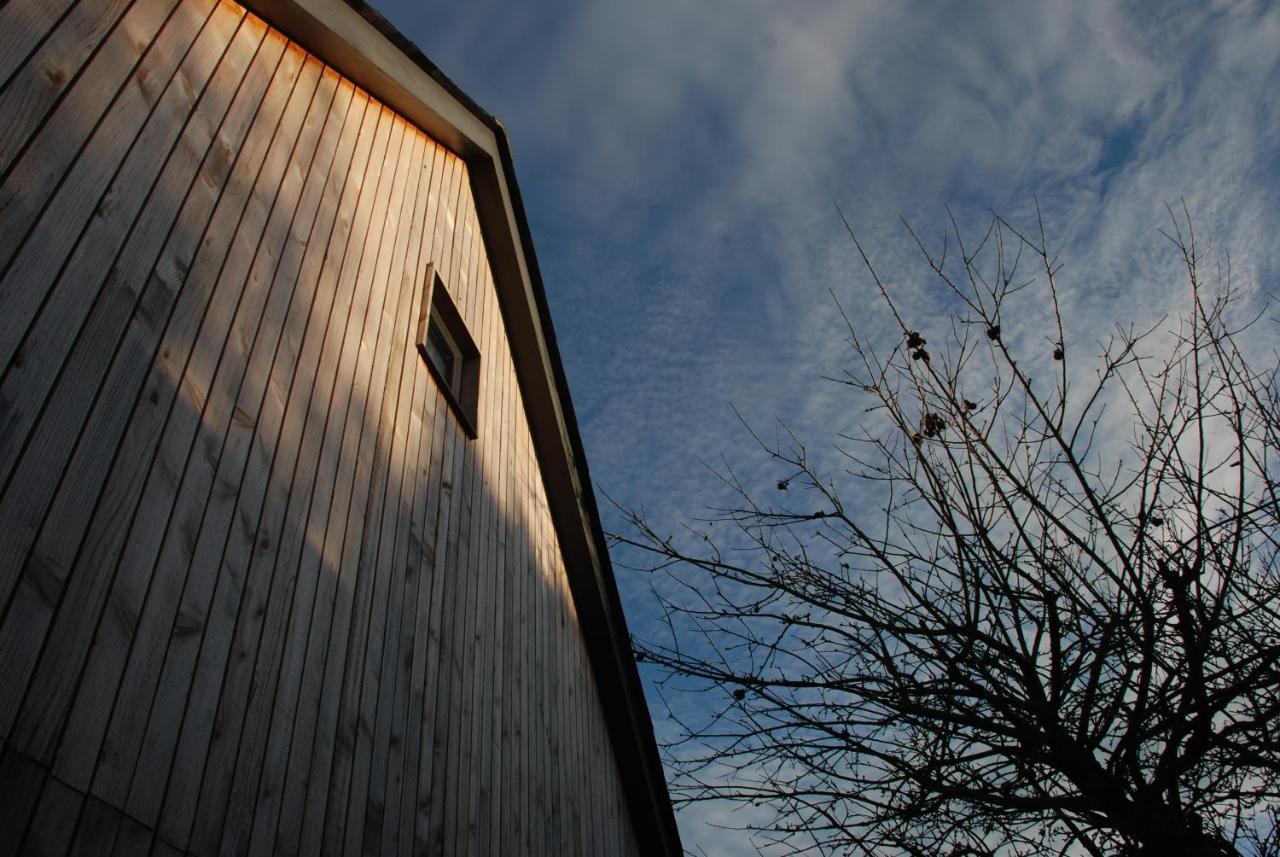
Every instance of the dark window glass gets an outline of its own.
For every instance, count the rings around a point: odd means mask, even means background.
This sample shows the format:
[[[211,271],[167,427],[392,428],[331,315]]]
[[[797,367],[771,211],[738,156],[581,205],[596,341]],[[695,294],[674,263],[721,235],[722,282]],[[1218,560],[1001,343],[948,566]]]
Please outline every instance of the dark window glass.
[[[446,381],[450,387],[456,389],[458,380],[455,372],[459,361],[454,348],[438,324],[433,320],[429,328],[427,343],[428,358],[433,362],[438,372]]]
[[[459,313],[435,268],[432,264],[426,273],[426,293],[420,308],[416,344],[446,400],[468,435],[475,438],[478,417],[480,354]]]

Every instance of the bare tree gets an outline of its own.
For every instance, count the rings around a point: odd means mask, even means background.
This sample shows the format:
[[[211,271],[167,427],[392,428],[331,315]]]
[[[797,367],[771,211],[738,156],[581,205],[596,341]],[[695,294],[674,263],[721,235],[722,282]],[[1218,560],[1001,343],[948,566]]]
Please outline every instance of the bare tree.
[[[782,476],[763,487],[746,485],[729,466],[718,470],[737,502],[668,535],[633,510],[616,542],[622,562],[648,574],[665,613],[667,632],[635,643],[664,696],[690,689],[715,709],[666,747],[677,803],[726,800],[769,807],[771,821],[744,823],[782,853],[1192,855],[1279,854],[1276,813],[1280,802],[1280,412],[1276,354],[1244,343],[1263,339],[1232,318],[1239,297],[1222,265],[1209,272],[1188,218],[1171,213],[1170,239],[1189,283],[1189,312],[1144,331],[1118,327],[1092,372],[1079,372],[1059,296],[1058,267],[1042,228],[1024,234],[997,216],[977,246],[966,246],[953,219],[939,253],[915,240],[955,314],[941,331],[915,328],[849,230],[874,287],[898,327],[895,347],[878,350],[846,316],[852,367],[837,380],[868,406],[866,424],[838,443],[846,466],[838,481],[820,470],[797,437],[780,428],[777,440],[757,439]],[[1039,305],[1053,321],[1042,346],[1012,335],[1019,307]],[[1103,434],[1117,409],[1127,410],[1122,441]]]

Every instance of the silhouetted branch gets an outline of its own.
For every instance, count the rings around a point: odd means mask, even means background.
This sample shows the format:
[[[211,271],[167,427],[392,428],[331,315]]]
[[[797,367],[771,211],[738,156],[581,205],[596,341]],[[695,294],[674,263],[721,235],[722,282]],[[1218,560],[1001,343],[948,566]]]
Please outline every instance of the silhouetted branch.
[[[1276,854],[1280,775],[1280,403],[1276,354],[1256,355],[1245,343],[1252,319],[1232,321],[1238,295],[1222,268],[1211,288],[1201,279],[1206,257],[1184,210],[1167,232],[1186,272],[1191,310],[1170,329],[1117,327],[1092,374],[1081,371],[1056,280],[1060,270],[1037,207],[1036,229],[1023,233],[996,215],[976,247],[967,245],[954,221],[938,256],[910,233],[957,313],[940,333],[915,328],[845,221],[866,271],[898,330],[887,353],[865,338],[840,304],[853,360],[835,380],[862,398],[875,424],[839,433],[848,480],[838,485],[783,425],[773,443],[746,427],[784,475],[761,490],[747,486],[727,464],[716,473],[736,500],[678,536],[662,535],[642,512],[621,510],[629,526],[613,541],[652,582],[666,632],[634,644],[665,697],[682,689],[717,701],[708,716],[680,718],[684,733],[667,748],[677,801],[731,800],[772,807],[773,822],[752,828],[783,853],[948,854]],[[1021,301],[1041,301],[1053,330],[1033,354],[1015,333]],[[1128,408],[1127,438],[1117,438],[1107,408]],[[1051,383],[1032,380],[1049,367]]]

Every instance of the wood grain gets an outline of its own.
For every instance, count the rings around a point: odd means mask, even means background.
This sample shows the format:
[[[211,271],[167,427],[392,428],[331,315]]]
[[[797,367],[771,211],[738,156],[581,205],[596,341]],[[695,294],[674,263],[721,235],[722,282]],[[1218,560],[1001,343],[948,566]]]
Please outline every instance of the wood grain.
[[[215,5],[211,0],[185,0],[170,18],[169,8],[159,3],[137,3],[112,35],[89,68],[0,185],[0,293],[0,367],[9,367],[16,358],[21,361],[18,345],[89,219],[94,215],[123,158],[129,152],[152,109],[209,18]],[[239,10],[225,9],[220,18],[239,14]],[[139,55],[138,44],[147,46]]]
[[[146,298],[150,311],[135,313],[69,466],[59,494],[46,518],[27,566],[71,567],[68,583],[14,732],[28,752],[38,759],[51,758],[65,721],[115,578],[113,574],[150,471],[161,431],[177,391],[171,379],[181,371],[209,296],[200,287],[184,288],[214,211],[226,213],[218,200],[231,176],[235,152],[243,142],[283,49],[282,40],[272,40],[259,50],[206,157],[156,266],[148,275]],[[112,622],[129,621],[128,616],[116,615]],[[117,418],[127,421],[122,431]]]
[[[137,324],[166,317],[175,295],[149,276],[182,206],[192,199],[192,183],[236,89],[220,83],[207,87],[196,113],[188,118],[183,133],[158,178],[148,201],[111,266],[75,255],[62,276],[68,292],[84,292],[98,285],[97,298],[79,300],[94,304],[72,346],[66,342],[79,313],[58,312],[59,301],[49,301],[25,346],[29,355],[41,354],[28,371],[13,368],[5,377],[1,388],[34,404],[47,392],[44,409],[15,408],[1,435],[9,439],[30,433],[5,497],[0,498],[0,516],[10,524],[0,539],[0,558],[27,568],[14,599],[24,606],[11,609],[0,633],[0,647],[8,647],[7,638],[28,639],[44,634],[75,558],[70,552],[87,523],[122,424],[128,419],[154,345],[155,324]],[[244,26],[223,57],[225,79],[240,79],[264,35],[264,27]],[[25,688],[35,659],[15,658],[0,665],[0,678],[9,686]],[[61,526],[36,544],[34,556],[29,553],[42,525],[54,519]],[[62,381],[53,387],[47,381],[61,364]],[[0,709],[0,722],[9,722],[12,712]],[[65,429],[82,425],[79,433]],[[31,429],[37,413],[40,425]],[[17,508],[7,505],[20,498]]]
[[[0,9],[0,86],[6,85],[14,74],[22,70],[28,63],[29,55],[51,32],[55,31],[59,20],[76,0],[8,0]]]
[[[86,0],[75,5],[67,16],[40,46],[36,54],[0,87],[0,114],[7,118],[0,128],[0,175],[6,171],[68,87],[74,82],[85,62],[115,25],[129,4],[129,0]],[[24,25],[12,20],[7,26],[19,27]]]

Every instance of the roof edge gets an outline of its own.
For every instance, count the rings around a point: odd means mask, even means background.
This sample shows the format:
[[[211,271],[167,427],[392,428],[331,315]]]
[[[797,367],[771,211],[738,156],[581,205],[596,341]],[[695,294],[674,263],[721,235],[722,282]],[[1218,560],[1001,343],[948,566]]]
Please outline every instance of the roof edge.
[[[529,226],[515,174],[510,141],[503,123],[477,105],[409,40],[364,0],[240,0],[243,4],[408,119],[468,163],[476,205],[540,465],[605,718],[636,835],[645,854],[681,855],[682,847],[610,560]]]

